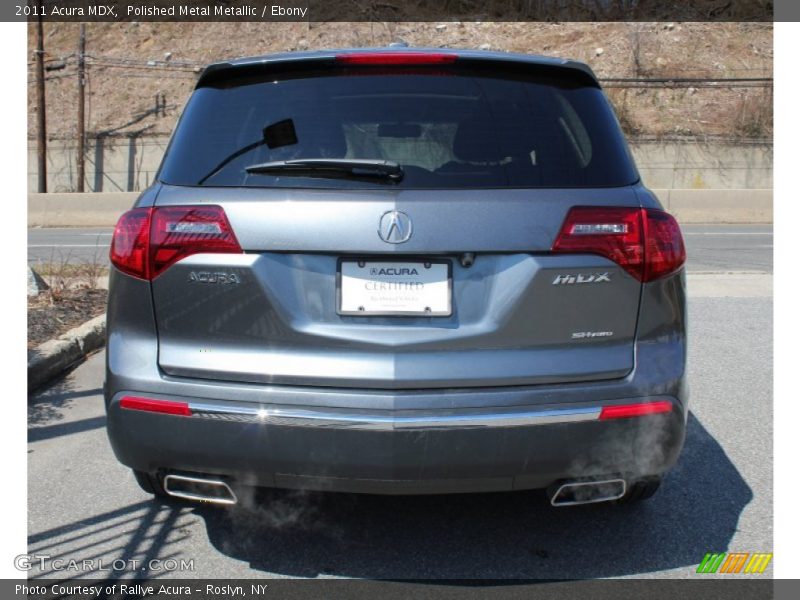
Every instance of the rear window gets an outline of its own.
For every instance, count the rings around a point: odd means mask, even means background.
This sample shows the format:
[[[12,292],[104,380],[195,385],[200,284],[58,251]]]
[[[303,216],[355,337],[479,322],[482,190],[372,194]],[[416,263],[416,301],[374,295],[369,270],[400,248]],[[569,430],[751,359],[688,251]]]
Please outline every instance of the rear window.
[[[613,113],[601,89],[574,78],[494,73],[473,70],[381,72],[354,69],[234,80],[196,90],[188,103],[166,155],[158,179],[173,185],[350,188],[385,186],[405,188],[608,187],[632,184],[639,178]],[[249,173],[246,168],[263,162],[314,158],[378,159],[399,162],[405,174],[399,183],[374,178],[352,179],[278,173]]]

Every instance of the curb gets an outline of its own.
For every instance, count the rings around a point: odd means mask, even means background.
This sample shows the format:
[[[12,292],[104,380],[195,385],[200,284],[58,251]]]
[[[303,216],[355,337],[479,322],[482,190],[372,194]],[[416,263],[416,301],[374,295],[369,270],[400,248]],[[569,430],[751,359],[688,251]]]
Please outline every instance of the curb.
[[[104,314],[92,319],[56,338],[43,343],[28,352],[28,391],[30,392],[57,376],[77,362],[85,358],[87,354],[105,345],[106,323],[106,316]]]

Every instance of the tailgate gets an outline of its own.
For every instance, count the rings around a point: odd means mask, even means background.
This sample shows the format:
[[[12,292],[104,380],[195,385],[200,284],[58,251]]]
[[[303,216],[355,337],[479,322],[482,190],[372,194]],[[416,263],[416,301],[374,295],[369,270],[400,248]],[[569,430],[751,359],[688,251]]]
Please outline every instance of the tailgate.
[[[444,388],[570,382],[622,377],[633,368],[633,349],[641,283],[607,258],[588,254],[551,255],[550,250],[568,210],[573,205],[637,206],[636,196],[630,187],[606,190],[537,190],[453,191],[443,200],[440,192],[410,190],[397,193],[281,190],[186,190],[166,188],[158,197],[159,205],[212,203],[223,206],[244,254],[196,254],[179,261],[153,280],[152,287],[158,326],[160,367],[170,375],[233,381],[364,388]],[[341,272],[343,263],[395,269],[383,281],[416,279],[407,273],[432,261],[448,265],[447,314],[389,314],[379,303],[362,316],[341,311]],[[386,244],[377,231],[381,216],[398,209],[413,222],[413,236],[403,244]]]

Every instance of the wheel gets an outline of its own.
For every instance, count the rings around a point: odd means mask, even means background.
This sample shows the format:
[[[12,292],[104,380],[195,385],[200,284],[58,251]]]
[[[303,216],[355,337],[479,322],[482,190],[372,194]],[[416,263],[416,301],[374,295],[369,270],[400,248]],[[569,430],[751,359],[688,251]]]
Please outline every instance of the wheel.
[[[655,476],[633,481],[628,484],[627,490],[624,496],[617,501],[623,504],[634,503],[648,499],[654,495],[659,488],[662,480],[662,476]]]
[[[157,475],[135,470],[133,470],[134,477],[142,490],[157,497],[167,497],[167,495],[160,480]]]

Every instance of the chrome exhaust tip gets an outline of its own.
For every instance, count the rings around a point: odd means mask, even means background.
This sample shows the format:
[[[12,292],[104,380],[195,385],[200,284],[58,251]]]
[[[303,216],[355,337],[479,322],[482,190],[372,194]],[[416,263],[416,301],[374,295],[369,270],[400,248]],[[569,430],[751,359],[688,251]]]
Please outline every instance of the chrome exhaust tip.
[[[165,492],[170,496],[197,501],[228,505],[236,504],[239,500],[229,485],[222,480],[203,477],[169,474],[164,477],[163,485]]]
[[[570,506],[612,501],[622,498],[626,492],[626,483],[624,479],[616,478],[604,479],[578,480],[569,481],[551,487],[548,491],[550,498],[551,505],[555,507]]]

